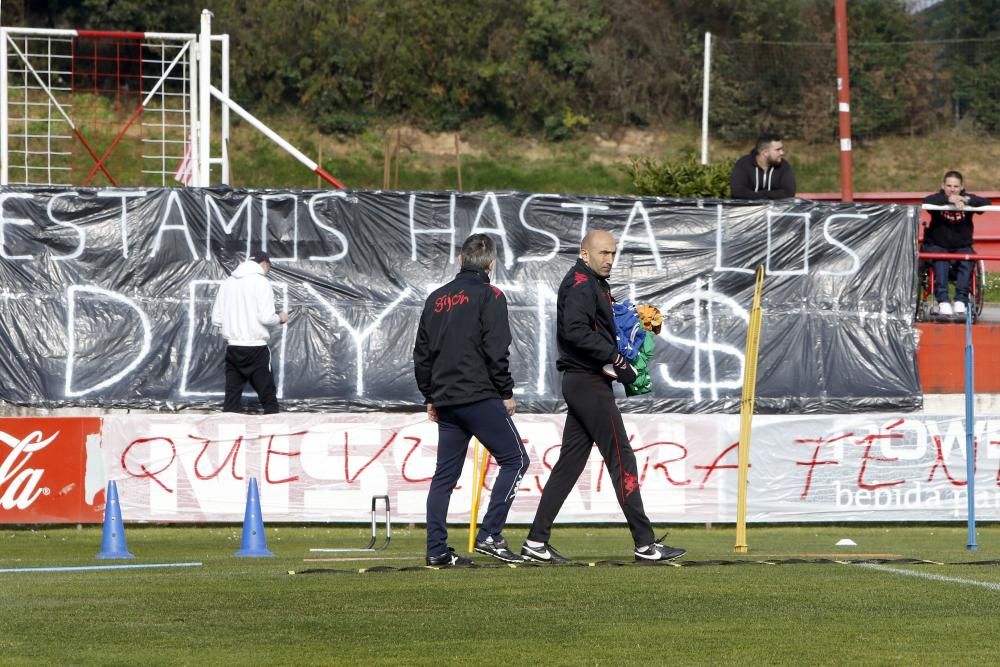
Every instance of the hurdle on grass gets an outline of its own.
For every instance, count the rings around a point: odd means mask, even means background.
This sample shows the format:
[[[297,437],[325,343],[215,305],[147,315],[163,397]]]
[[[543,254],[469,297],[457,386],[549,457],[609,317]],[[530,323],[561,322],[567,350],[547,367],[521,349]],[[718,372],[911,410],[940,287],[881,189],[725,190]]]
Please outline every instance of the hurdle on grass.
[[[390,500],[388,495],[374,495],[371,500],[371,530],[370,541],[365,547],[355,548],[310,548],[311,552],[343,553],[346,552],[372,552],[384,550],[390,545],[391,537]],[[385,538],[383,543],[376,547],[377,537],[377,505],[379,501],[382,501],[384,511],[385,529]]]
[[[764,284],[765,270],[763,265],[757,268],[754,293],[748,327],[746,342],[744,380],[741,400],[738,463],[736,541],[733,549],[738,553],[746,553],[748,549],[746,530],[747,481],[749,462],[749,453],[755,397],[756,379],[761,321],[761,298]]]

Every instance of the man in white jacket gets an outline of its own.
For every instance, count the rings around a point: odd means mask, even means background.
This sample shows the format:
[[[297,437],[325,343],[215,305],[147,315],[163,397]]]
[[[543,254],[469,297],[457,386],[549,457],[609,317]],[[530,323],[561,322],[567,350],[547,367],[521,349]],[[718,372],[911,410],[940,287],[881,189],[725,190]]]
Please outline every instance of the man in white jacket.
[[[279,413],[279,408],[270,363],[270,351],[267,345],[269,334],[267,327],[287,323],[287,312],[276,313],[272,289],[266,275],[270,270],[270,262],[267,253],[257,252],[239,265],[220,287],[213,307],[212,324],[220,329],[227,342],[225,362],[225,387],[224,412],[241,412],[241,398],[243,389],[248,380],[257,394],[266,414]]]

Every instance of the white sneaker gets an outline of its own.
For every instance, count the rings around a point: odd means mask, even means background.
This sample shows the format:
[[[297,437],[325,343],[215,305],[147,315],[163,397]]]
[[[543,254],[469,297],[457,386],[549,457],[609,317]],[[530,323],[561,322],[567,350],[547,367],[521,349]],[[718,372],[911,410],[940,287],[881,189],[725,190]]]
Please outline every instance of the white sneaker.
[[[967,309],[965,303],[961,301],[956,301],[953,305],[953,309],[954,315],[958,316],[965,317]]]
[[[946,301],[947,302],[939,302],[937,306],[937,314],[941,316],[953,316],[954,312],[951,303]]]

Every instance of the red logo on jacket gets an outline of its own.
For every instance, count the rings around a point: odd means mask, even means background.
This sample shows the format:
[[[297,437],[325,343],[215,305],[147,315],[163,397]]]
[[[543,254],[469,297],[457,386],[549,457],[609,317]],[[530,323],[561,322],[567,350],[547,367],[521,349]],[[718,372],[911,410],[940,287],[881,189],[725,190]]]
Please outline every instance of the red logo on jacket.
[[[454,308],[469,302],[469,297],[464,293],[464,289],[458,292],[450,295],[443,295],[436,299],[434,313],[449,312]]]
[[[504,296],[502,291],[496,287],[491,285],[492,286],[490,286],[494,294],[495,298],[499,298],[503,296]]]
[[[583,273],[579,272],[574,272],[574,282],[572,287],[576,287],[589,281],[589,279],[587,275]]]

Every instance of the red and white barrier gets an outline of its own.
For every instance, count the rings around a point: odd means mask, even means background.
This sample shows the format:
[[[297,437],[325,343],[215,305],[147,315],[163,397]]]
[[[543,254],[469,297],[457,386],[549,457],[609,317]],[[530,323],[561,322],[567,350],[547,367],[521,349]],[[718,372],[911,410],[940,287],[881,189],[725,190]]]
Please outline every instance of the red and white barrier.
[[[269,521],[318,522],[355,522],[364,520],[372,495],[389,494],[398,521],[423,522],[425,499],[435,460],[436,427],[421,414],[289,414],[249,417],[229,415],[131,415],[96,418],[0,419],[0,523],[100,522],[106,479],[117,480],[124,521],[240,521],[244,508],[248,477],[259,479],[262,511]],[[860,415],[758,416],[754,422],[749,480],[748,519],[753,522],[961,520],[966,515],[964,425],[958,416],[864,414]],[[626,424],[637,457],[645,506],[654,523],[731,522],[735,518],[738,415],[625,415]],[[520,415],[515,419],[532,461],[509,517],[512,523],[530,523],[550,470],[557,458],[564,415]],[[558,522],[621,522],[622,517],[597,449],[559,516]],[[1000,520],[1000,416],[977,420],[977,506],[982,520]],[[453,494],[450,517],[455,522],[467,521],[471,500],[471,463]],[[486,492],[496,474],[495,466],[486,473]]]

